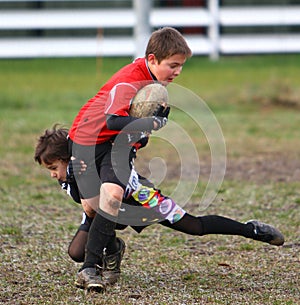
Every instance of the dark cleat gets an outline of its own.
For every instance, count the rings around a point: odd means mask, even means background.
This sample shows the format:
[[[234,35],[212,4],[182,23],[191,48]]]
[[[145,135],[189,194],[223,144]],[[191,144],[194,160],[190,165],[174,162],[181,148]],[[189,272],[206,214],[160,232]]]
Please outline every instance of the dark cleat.
[[[280,246],[284,244],[284,237],[281,232],[274,227],[268,224],[266,224],[256,220],[251,220],[246,223],[247,224],[252,224],[253,226],[254,231],[254,235],[253,239],[256,240],[268,243],[272,245]]]
[[[97,265],[93,268],[86,268],[78,272],[77,275],[75,282],[76,287],[83,289],[85,289],[88,291],[102,292],[105,290],[106,286],[101,275],[101,269],[102,268]]]
[[[119,243],[119,249],[116,253],[109,255],[104,255],[103,260],[103,270],[102,274],[104,282],[108,285],[112,285],[116,283],[120,276],[121,272],[120,265],[121,267],[121,261],[123,257],[125,250],[126,247],[124,242],[121,238],[117,238],[117,239]]]

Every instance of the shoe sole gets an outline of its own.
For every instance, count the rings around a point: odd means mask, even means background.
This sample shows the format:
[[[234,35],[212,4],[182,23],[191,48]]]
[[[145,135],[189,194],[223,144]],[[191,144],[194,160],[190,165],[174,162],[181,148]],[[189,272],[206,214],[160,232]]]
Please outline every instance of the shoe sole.
[[[104,285],[98,284],[93,284],[85,285],[81,283],[77,282],[74,283],[77,288],[81,289],[85,289],[89,291],[94,291],[101,292],[105,290],[105,285],[103,284]]]
[[[85,285],[81,283],[77,282],[75,282],[75,286],[80,289],[86,289],[88,291],[103,292],[105,289],[105,285],[97,284],[93,284]]]
[[[100,284],[89,284],[88,286],[87,284],[86,290],[89,292],[96,292],[100,293],[105,291],[105,286]]]

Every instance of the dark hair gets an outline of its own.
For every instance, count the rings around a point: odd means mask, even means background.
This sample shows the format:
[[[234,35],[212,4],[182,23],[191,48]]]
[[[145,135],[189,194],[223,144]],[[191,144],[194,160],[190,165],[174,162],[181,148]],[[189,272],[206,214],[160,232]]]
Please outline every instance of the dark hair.
[[[43,162],[46,164],[50,164],[57,160],[62,160],[68,162],[71,156],[68,150],[68,140],[67,138],[68,134],[68,130],[65,128],[59,127],[59,124],[55,124],[52,128],[45,130],[44,134],[39,137],[37,144],[35,149],[34,160],[40,164]]]
[[[146,59],[149,54],[154,54],[159,63],[163,60],[177,54],[183,54],[188,58],[192,56],[192,52],[184,38],[180,32],[175,29],[171,27],[164,27],[153,32],[149,40],[145,53]]]

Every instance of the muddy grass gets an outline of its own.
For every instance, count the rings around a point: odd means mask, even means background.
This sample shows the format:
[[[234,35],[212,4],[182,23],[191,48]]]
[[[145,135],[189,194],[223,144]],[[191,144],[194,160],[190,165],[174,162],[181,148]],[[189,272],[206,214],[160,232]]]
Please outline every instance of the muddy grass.
[[[68,244],[76,230],[76,225],[80,220],[80,208],[61,203],[65,198],[63,193],[52,199],[51,195],[58,191],[55,185],[49,187],[38,196],[37,189],[29,193],[21,186],[13,199],[2,189],[2,194],[7,204],[14,204],[18,213],[3,216],[1,222],[1,283],[0,304],[106,304],[110,305],[147,304],[172,304],[176,305],[193,304],[299,304],[300,231],[299,204],[300,200],[299,183],[299,160],[291,156],[274,154],[228,159],[226,176],[224,182],[223,189],[204,214],[220,214],[244,221],[250,218],[258,218],[277,225],[286,236],[286,244],[279,248],[238,237],[226,236],[211,236],[197,237],[185,235],[157,225],[152,226],[139,235],[130,229],[117,233],[126,241],[127,249],[122,265],[122,276],[120,282],[102,294],[87,293],[74,287],[74,277],[80,265],[71,261],[66,254]],[[197,202],[192,202],[185,207],[189,212],[197,214]],[[209,173],[209,167],[204,167],[207,162],[203,162],[202,174]],[[22,198],[33,203],[23,205],[18,202]],[[48,202],[36,209],[41,200]],[[2,210],[8,206],[1,204]]]

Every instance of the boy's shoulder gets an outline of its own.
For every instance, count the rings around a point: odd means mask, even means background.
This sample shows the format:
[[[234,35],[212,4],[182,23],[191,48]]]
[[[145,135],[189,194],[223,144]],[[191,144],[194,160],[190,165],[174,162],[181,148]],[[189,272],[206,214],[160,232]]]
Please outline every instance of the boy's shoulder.
[[[117,72],[112,76],[108,82],[108,84],[114,84],[124,82],[134,82],[144,80],[151,80],[152,78],[146,62],[145,58],[137,58],[136,60],[129,64],[123,67]]]

